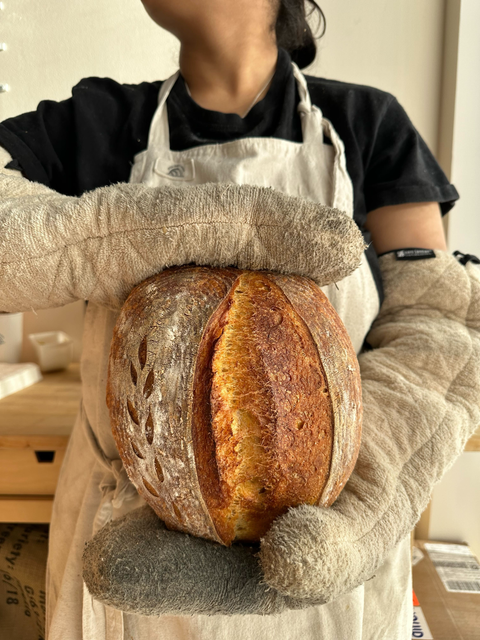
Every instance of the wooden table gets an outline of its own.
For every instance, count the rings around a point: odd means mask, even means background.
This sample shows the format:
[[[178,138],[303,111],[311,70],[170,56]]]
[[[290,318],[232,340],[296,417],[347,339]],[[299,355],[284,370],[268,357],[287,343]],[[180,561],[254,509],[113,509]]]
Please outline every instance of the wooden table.
[[[53,498],[63,457],[79,406],[81,391],[79,364],[74,362],[64,371],[42,374],[44,379],[25,389],[0,400],[0,522],[21,522],[44,523],[50,521]]]

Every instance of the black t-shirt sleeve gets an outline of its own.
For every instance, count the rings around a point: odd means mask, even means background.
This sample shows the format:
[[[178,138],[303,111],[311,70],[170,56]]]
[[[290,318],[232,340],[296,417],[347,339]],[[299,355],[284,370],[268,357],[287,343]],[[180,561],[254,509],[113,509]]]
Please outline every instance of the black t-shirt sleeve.
[[[156,107],[159,83],[143,83],[139,85],[123,85],[107,78],[86,78],[73,88],[71,98],[60,102],[42,101],[36,110],[7,120],[0,124],[0,146],[4,147],[16,161],[27,179],[42,183],[65,195],[78,195],[101,186],[128,181],[134,155],[146,147],[150,121]]]
[[[27,113],[4,121],[0,126],[0,145],[6,149],[15,160],[15,167],[20,169],[28,179],[56,189],[65,194],[71,194],[75,191],[74,182],[75,169],[70,161],[75,152],[75,141],[73,107],[72,98],[61,102],[45,101],[40,103],[36,111]]]
[[[380,115],[371,145],[367,146],[368,156],[365,160],[364,193],[367,212],[387,205],[419,202],[440,202],[443,214],[450,210],[458,196],[456,189],[451,185],[431,152],[402,107],[392,95]]]

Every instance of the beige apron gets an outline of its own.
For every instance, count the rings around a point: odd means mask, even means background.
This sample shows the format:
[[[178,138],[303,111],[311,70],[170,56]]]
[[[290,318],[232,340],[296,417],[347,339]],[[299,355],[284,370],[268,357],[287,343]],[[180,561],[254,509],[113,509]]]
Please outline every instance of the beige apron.
[[[105,394],[110,342],[117,314],[90,303],[86,312],[82,361],[83,401],[69,445],[59,481],[53,512],[50,542],[51,548],[47,573],[47,640],[256,640],[276,638],[280,640],[371,640],[375,639],[404,640],[410,639],[412,618],[408,539],[394,550],[373,580],[330,604],[273,616],[167,616],[155,618],[125,614],[103,605],[91,598],[81,579],[81,555],[84,542],[109,521],[144,503],[125,474],[111,434]],[[343,145],[331,124],[311,102],[305,79],[297,67],[292,65],[300,96],[299,111],[302,125],[303,143],[270,138],[249,138],[222,144],[206,145],[179,152],[171,151],[166,100],[177,78],[178,72],[162,84],[158,106],[151,125],[147,150],[136,156],[129,181],[156,187],[164,185],[187,186],[209,182],[222,182],[271,186],[287,194],[301,196],[336,207],[353,215],[353,188],[347,172]],[[324,290],[345,324],[357,353],[379,308],[378,294],[365,255],[361,267],[349,277]],[[324,133],[333,145],[323,144]]]

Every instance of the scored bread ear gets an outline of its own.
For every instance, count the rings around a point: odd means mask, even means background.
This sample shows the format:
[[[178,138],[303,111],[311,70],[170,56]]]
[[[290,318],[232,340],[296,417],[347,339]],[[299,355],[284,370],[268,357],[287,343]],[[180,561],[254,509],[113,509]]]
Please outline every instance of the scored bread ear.
[[[31,182],[20,176],[0,173],[0,311],[11,312],[57,307],[82,298],[116,311],[121,307],[135,285],[169,267],[193,263],[200,266],[226,267],[235,266],[241,269],[262,270],[310,277],[320,286],[331,284],[351,274],[360,264],[364,248],[363,237],[355,222],[344,213],[302,198],[292,197],[270,188],[247,185],[207,184],[184,188],[161,187],[153,188],[140,184],[119,184],[94,190],[76,198],[62,195],[40,184]]]

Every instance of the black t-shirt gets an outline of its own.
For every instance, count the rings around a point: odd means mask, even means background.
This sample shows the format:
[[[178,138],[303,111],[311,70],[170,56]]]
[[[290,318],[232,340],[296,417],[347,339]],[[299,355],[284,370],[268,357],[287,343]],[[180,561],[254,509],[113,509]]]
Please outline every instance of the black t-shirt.
[[[60,102],[42,101],[36,110],[7,120],[0,124],[0,143],[14,159],[12,167],[20,169],[28,179],[42,183],[65,195],[78,195],[101,186],[128,181],[134,156],[146,148],[150,124],[156,108],[161,81],[126,86],[107,78],[86,78],[72,89],[72,97]],[[332,123],[344,144],[348,171],[354,187],[354,216],[368,243],[369,238],[363,227],[368,212],[382,206],[416,202],[439,201],[443,213],[449,211],[458,195],[401,106],[391,94],[369,87],[307,76],[308,87],[312,101]],[[192,100],[180,75],[167,100],[171,150],[182,150],[204,144],[220,143],[246,137],[274,137],[301,143],[302,139],[301,123],[297,110],[299,97],[289,55],[280,48],[276,70],[266,97],[256,104],[245,117],[205,110]],[[367,253],[379,290],[381,286],[376,256],[371,248]]]

